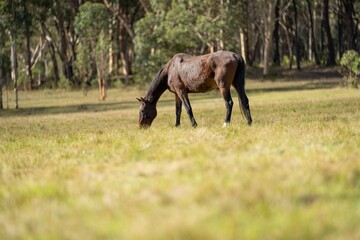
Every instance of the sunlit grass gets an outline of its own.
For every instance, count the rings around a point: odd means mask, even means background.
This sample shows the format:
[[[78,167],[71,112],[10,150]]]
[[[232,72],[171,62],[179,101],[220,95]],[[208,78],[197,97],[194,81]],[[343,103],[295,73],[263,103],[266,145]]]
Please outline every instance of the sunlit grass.
[[[190,96],[199,127],[193,130],[184,110],[181,128],[175,128],[175,109],[173,97],[169,92],[160,99],[157,118],[149,130],[140,130],[137,126],[138,104],[134,98],[144,94],[144,90],[128,89],[111,89],[106,102],[97,102],[97,91],[90,91],[85,97],[82,92],[44,91],[20,93],[20,110],[11,109],[0,114],[0,239],[207,239],[359,239],[360,235],[358,224],[360,219],[360,91],[355,89],[323,88],[320,82],[261,82],[249,81],[247,84],[254,122],[253,127],[248,127],[235,103],[231,126],[223,130],[222,125],[225,114],[224,104],[218,92]]]

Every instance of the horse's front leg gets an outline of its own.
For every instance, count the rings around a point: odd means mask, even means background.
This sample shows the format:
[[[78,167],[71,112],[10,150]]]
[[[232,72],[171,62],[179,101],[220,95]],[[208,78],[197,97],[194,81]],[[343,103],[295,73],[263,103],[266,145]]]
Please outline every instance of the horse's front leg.
[[[195,118],[194,118],[192,110],[188,96],[188,93],[185,91],[180,91],[178,94],[178,96],[184,104],[184,106],[187,112],[193,127],[197,127],[197,124]]]
[[[233,103],[230,92],[230,89],[222,88],[221,87],[220,91],[224,99],[226,108],[226,115],[223,127],[225,127],[229,125],[230,123],[232,111]]]
[[[182,109],[182,102],[178,95],[176,94],[175,94],[176,110],[176,122],[175,126],[177,127],[180,126],[180,121]]]

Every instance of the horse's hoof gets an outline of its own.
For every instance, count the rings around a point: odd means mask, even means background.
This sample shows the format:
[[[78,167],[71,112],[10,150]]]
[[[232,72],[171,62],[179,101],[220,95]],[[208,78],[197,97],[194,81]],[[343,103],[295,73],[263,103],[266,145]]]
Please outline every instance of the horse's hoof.
[[[223,127],[224,128],[229,126],[231,124],[227,122],[224,122]]]

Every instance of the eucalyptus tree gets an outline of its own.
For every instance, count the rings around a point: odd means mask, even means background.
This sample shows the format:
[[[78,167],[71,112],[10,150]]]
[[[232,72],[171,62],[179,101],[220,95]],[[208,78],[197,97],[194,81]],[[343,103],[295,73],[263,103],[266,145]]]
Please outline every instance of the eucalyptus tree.
[[[323,0],[323,24],[327,39],[327,50],[328,48],[326,64],[329,65],[335,65],[336,63],[335,54],[335,50],[330,26],[329,15],[329,0]]]
[[[82,2],[83,1],[71,0],[55,0],[50,2],[51,4],[48,9],[49,15],[45,22],[42,23],[43,31],[53,50],[54,54],[56,53],[61,61],[62,65],[62,72],[66,79],[68,79],[71,83],[75,84],[76,82],[74,70],[74,63],[76,59],[77,55],[76,49],[76,45],[78,41],[78,37],[75,32],[74,22],[76,14],[78,13],[78,9]]]
[[[222,19],[222,10],[217,0],[194,1],[173,0],[175,1],[160,1],[150,0],[148,10],[143,18],[138,21],[135,26],[135,49],[137,56],[137,62],[140,75],[145,78],[141,81],[148,81],[157,70],[159,65],[161,65],[177,52],[183,52],[191,54],[198,54],[206,52],[210,52],[222,49],[225,40],[224,33],[224,19]],[[224,1],[222,8],[226,6]]]
[[[21,16],[21,0],[3,0],[0,5],[0,10],[1,22],[0,20],[1,27],[0,31],[2,30],[7,32],[10,40],[11,58],[11,77],[13,81],[14,86],[15,100],[15,108],[18,108],[18,63],[17,48],[17,44],[16,40],[22,25]]]
[[[122,74],[125,78],[125,83],[129,83],[133,71],[132,68],[135,55],[134,47],[135,37],[135,33],[134,26],[137,21],[144,16],[144,13],[150,9],[150,4],[145,0],[140,1],[126,0],[101,0],[111,13],[109,24],[110,26],[109,30],[112,41],[109,47],[109,52],[110,56],[109,61],[109,70],[114,71],[115,74]]]
[[[2,44],[3,40],[2,39],[2,32],[0,28],[0,112],[3,108],[3,101],[2,97],[3,81],[3,75],[2,70],[3,66],[2,61],[3,56],[2,55],[2,48],[3,50]]]
[[[106,96],[106,80],[108,73],[106,69],[108,55],[106,49],[108,49],[110,40],[108,33],[108,24],[109,14],[104,4],[87,2],[79,7],[79,12],[75,19],[76,31],[80,39],[81,44],[79,47],[81,51],[78,59],[81,63],[79,68],[84,68],[84,75],[91,76],[94,69],[97,73],[100,96],[100,100],[105,100]]]

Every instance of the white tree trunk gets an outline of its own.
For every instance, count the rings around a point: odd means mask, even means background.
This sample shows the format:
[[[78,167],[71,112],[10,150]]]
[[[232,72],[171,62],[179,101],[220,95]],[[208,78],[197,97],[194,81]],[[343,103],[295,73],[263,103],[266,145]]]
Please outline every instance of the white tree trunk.
[[[14,82],[15,101],[15,108],[18,109],[18,88],[17,84],[18,76],[18,69],[17,58],[17,54],[16,45],[14,37],[10,33],[11,49],[11,77]]]
[[[246,59],[245,44],[245,37],[242,29],[240,29],[240,42],[241,54],[246,64]]]

